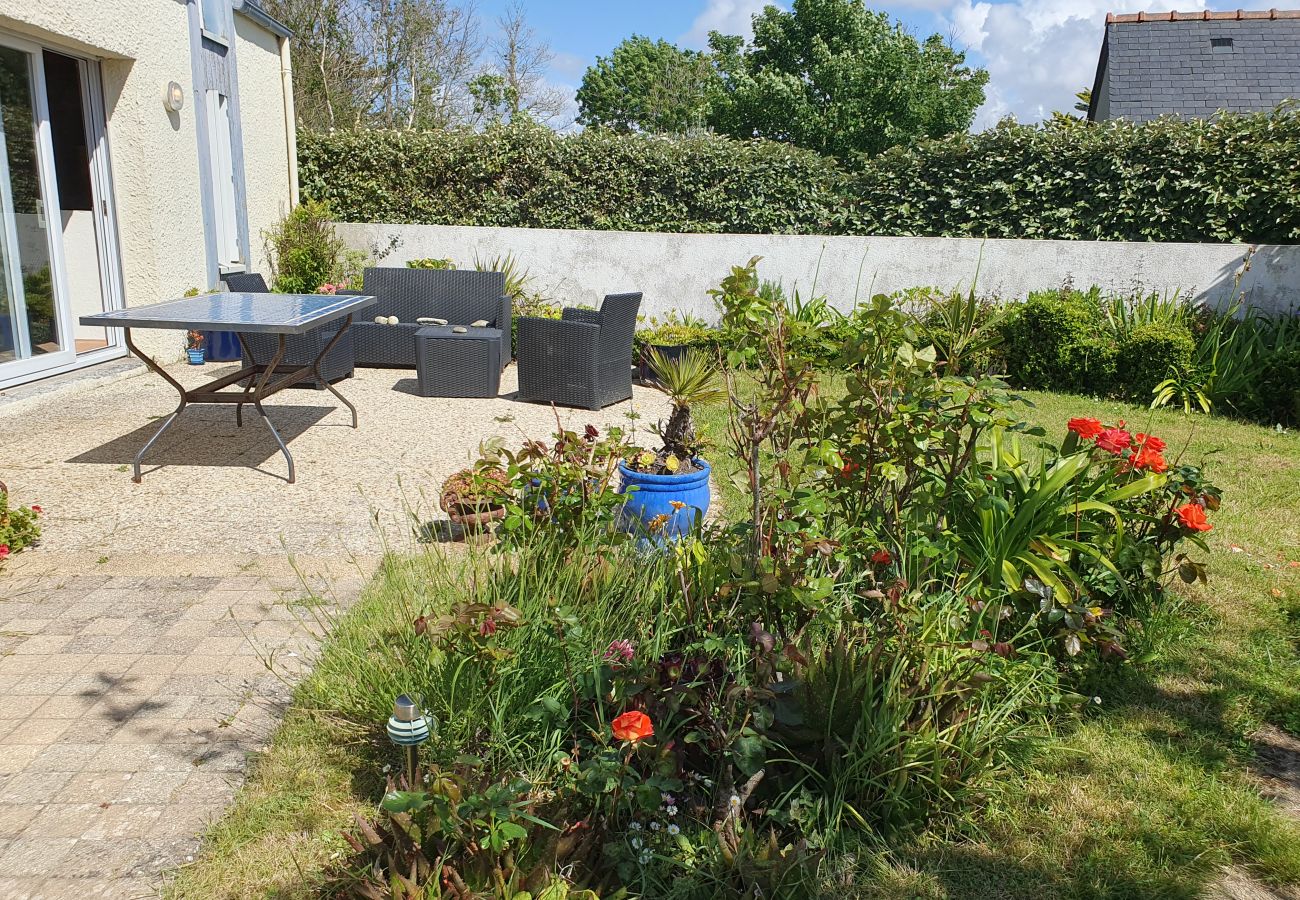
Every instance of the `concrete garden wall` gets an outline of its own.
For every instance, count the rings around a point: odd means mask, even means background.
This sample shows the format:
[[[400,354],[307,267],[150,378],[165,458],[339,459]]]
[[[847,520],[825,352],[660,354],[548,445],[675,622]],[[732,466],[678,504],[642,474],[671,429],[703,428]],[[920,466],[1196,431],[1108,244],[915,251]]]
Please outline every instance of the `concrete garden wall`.
[[[381,264],[400,265],[411,258],[448,257],[464,268],[475,260],[509,252],[532,273],[537,291],[564,304],[597,304],[603,294],[639,289],[647,295],[644,310],[650,316],[677,309],[712,319],[716,313],[708,292],[731,267],[756,255],[765,257],[759,272],[807,293],[814,288],[844,310],[874,294],[918,286],[967,289],[977,274],[979,292],[1021,299],[1031,291],[1058,286],[1068,277],[1081,288],[1094,284],[1113,291],[1143,290],[1174,293],[1221,305],[1232,293],[1234,277],[1247,251],[1241,244],[1179,244],[938,238],[680,234],[417,225],[339,224],[339,233],[350,246],[364,249],[387,246],[394,235],[401,243]],[[1300,245],[1260,246],[1241,285],[1251,303],[1278,312],[1300,307]]]

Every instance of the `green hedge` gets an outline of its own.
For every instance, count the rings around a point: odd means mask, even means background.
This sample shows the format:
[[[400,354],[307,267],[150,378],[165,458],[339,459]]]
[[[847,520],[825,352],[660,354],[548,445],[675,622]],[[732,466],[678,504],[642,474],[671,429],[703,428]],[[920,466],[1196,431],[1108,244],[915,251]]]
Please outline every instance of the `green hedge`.
[[[834,230],[838,214],[840,174],[833,163],[809,151],[766,141],[740,142],[711,136],[677,139],[593,131],[564,136],[538,126],[509,126],[475,131],[303,133],[299,138],[300,180],[303,196],[326,200],[341,221],[684,232],[809,233]]]
[[[1121,240],[1297,242],[1300,234],[1300,115],[1281,112],[1203,121],[1109,122],[1100,124],[1004,125],[976,135],[958,135],[865,159],[850,171],[809,151],[767,141],[737,141],[709,134],[684,138],[614,134],[597,129],[567,136],[529,125],[437,132],[358,131],[299,135],[300,177],[304,196],[327,201],[338,219],[347,221],[687,232],[912,235]]]

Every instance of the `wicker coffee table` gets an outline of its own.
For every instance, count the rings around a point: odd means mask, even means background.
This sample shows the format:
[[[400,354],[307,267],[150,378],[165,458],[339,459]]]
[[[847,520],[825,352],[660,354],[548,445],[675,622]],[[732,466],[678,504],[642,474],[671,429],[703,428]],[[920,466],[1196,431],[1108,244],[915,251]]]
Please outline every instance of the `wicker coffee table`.
[[[468,327],[461,334],[449,326],[430,326],[419,329],[414,336],[419,395],[427,397],[446,397],[489,398],[498,396],[502,366],[501,353],[502,333],[500,329],[483,327]]]

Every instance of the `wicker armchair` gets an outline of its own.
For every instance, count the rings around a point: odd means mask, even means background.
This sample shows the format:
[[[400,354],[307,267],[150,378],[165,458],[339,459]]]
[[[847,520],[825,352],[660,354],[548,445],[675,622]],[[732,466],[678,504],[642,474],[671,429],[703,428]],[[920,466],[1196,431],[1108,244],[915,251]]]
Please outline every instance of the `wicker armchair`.
[[[337,322],[303,334],[286,336],[285,353],[278,368],[287,371],[311,364],[329,341],[333,339],[339,329]],[[352,332],[349,328],[321,362],[320,370],[323,381],[312,380],[316,388],[324,390],[325,383],[353,376],[355,364],[355,352]],[[245,365],[269,363],[279,348],[277,335],[240,332]],[[248,293],[270,293],[262,274],[254,273],[227,274],[223,279],[231,292]]]
[[[526,317],[519,319],[517,355],[520,399],[530,402],[552,403],[596,410],[632,397],[632,344],[642,292],[606,295],[599,311],[565,308],[560,320]]]
[[[503,369],[510,361],[511,302],[505,291],[504,273],[467,270],[431,270],[389,267],[365,269],[362,293],[377,297],[374,316],[397,316],[400,324],[390,325],[364,321],[354,324],[357,365],[378,367],[416,367],[415,333],[422,327],[418,318],[442,318],[451,326],[469,326],[478,321],[486,321],[489,327],[502,330],[500,358]]]

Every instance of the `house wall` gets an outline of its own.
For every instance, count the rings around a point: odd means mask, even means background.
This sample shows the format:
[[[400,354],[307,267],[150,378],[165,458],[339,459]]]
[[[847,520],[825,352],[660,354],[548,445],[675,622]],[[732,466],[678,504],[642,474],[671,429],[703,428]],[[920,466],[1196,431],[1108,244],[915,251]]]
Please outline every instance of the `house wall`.
[[[289,206],[289,157],[288,136],[285,129],[285,114],[278,40],[273,34],[242,16],[235,16],[235,28],[238,39],[237,62],[244,150],[245,179],[247,202],[250,271],[267,273],[269,269],[261,234],[287,213]]]
[[[712,319],[716,314],[708,290],[715,287],[730,267],[761,255],[760,273],[806,292],[814,288],[845,310],[857,299],[917,286],[967,289],[978,272],[978,292],[1022,299],[1031,291],[1058,286],[1069,277],[1077,286],[1099,285],[1111,291],[1141,290],[1174,293],[1221,305],[1232,293],[1234,277],[1247,251],[1239,244],[1185,244],[937,238],[679,234],[489,228],[424,225],[339,224],[338,233],[351,247],[372,251],[397,237],[401,244],[380,263],[397,267],[416,257],[451,257],[460,267],[471,267],[475,259],[510,253],[530,272],[536,291],[566,304],[597,304],[605,293],[636,290],[645,292],[644,314],[657,316],[674,309]],[[1260,246],[1241,285],[1251,303],[1273,310],[1300,309],[1300,246]]]
[[[185,0],[37,0],[0,0],[0,28],[65,51],[100,59],[126,306],[141,305],[179,296],[188,289],[216,286],[207,266],[197,121],[202,109],[192,74],[189,11]],[[275,36],[237,15],[236,53],[245,135],[245,176],[251,194],[256,184],[257,200],[249,203],[249,231],[253,236],[272,221],[276,199],[287,205],[289,191],[284,142],[284,112],[277,55],[273,68],[266,60]],[[177,333],[141,330],[135,335],[142,349],[166,359],[180,359],[184,343]],[[163,85],[174,79],[186,89],[186,103],[179,113],[169,113],[162,104]],[[263,117],[277,121],[275,129],[263,129]],[[254,252],[251,263],[262,262]]]

